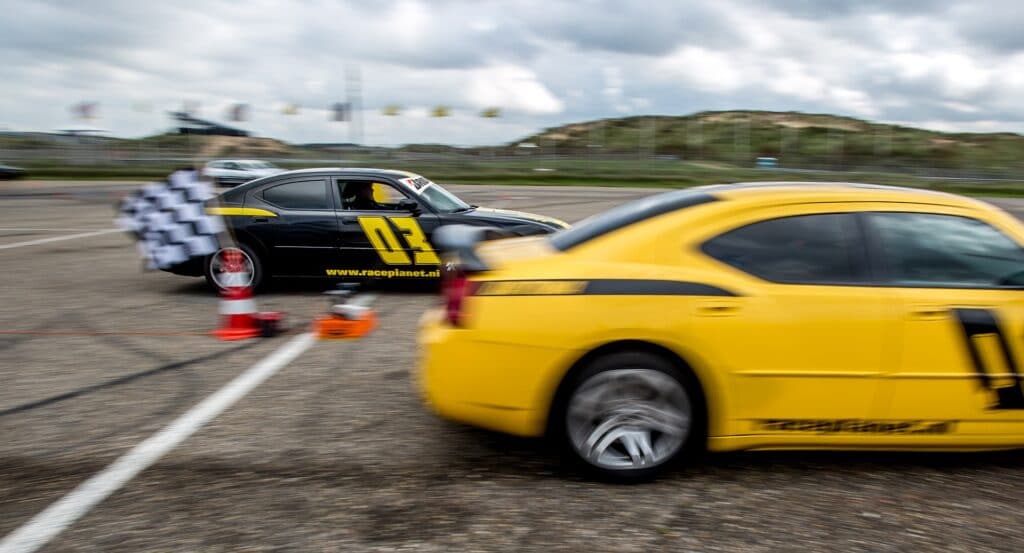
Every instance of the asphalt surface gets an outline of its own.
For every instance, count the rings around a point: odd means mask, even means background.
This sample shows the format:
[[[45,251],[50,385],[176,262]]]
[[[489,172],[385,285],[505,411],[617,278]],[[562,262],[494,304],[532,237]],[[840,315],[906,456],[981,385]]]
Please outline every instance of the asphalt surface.
[[[1024,454],[755,453],[712,455],[648,485],[618,486],[586,481],[564,467],[541,443],[474,430],[437,419],[423,409],[408,377],[415,355],[414,332],[418,316],[437,299],[424,291],[386,291],[377,301],[380,329],[363,341],[321,341],[55,538],[43,551],[907,551],[1020,551],[1024,546]],[[217,322],[217,300],[198,279],[142,271],[132,243],[120,232],[0,249],[0,537],[10,532],[287,341],[287,337],[231,344],[205,335]],[[50,183],[0,183],[0,247],[112,228],[112,200],[129,187],[110,183]],[[465,186],[451,188],[465,200],[485,206],[528,210],[573,221],[653,191],[634,189]],[[323,309],[322,283],[288,283],[257,298],[260,309],[286,311],[297,326]],[[1024,214],[1024,201],[1000,200],[1002,206]]]

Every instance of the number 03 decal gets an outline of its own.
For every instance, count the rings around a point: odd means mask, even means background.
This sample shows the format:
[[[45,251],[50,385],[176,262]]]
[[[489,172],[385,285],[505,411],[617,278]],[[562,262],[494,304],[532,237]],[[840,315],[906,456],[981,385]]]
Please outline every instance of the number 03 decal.
[[[436,253],[427,240],[420,226],[414,217],[406,217],[363,216],[358,218],[359,223],[371,244],[385,264],[392,265],[439,265],[440,261]],[[414,258],[410,259],[409,252]]]

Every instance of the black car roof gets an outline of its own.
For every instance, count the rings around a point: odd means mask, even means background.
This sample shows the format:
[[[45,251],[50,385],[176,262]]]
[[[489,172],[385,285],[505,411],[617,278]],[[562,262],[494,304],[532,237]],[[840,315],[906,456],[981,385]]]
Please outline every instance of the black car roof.
[[[414,174],[397,170],[370,168],[332,167],[322,167],[285,171],[250,181],[226,191],[221,194],[222,200],[232,202],[240,202],[243,194],[247,191],[281,179],[299,175],[348,176],[362,176],[381,177],[397,179],[408,178]]]

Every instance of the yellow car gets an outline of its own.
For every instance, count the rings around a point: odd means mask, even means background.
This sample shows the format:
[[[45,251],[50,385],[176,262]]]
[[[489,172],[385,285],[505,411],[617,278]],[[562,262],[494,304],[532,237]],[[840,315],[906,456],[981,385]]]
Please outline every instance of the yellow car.
[[[425,313],[420,326],[421,359],[417,377],[427,403],[443,417],[517,435],[554,437],[584,466],[608,477],[647,478],[701,446],[713,451],[792,448],[946,450],[998,449],[1024,447],[1024,402],[1020,364],[1024,362],[1024,228],[1014,217],[980,201],[936,192],[857,184],[765,183],[712,186],[668,192],[623,205],[549,236],[479,242],[490,230],[447,227],[435,238],[450,250],[444,307]]]

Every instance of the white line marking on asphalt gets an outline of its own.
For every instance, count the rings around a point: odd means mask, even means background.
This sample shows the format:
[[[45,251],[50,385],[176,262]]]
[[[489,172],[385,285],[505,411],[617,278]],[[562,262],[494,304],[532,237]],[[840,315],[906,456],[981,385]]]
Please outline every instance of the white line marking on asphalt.
[[[120,229],[106,229],[108,230],[97,231],[47,238],[0,245],[0,250],[21,247],[37,245],[53,242],[81,238],[106,234],[117,232],[126,232]]]
[[[214,418],[220,414],[306,350],[315,342],[315,334],[305,333],[294,338],[267,357],[255,364],[217,391],[203,400],[163,429],[137,445],[102,471],[93,476],[0,541],[0,553],[28,553],[38,550],[98,504]]]

